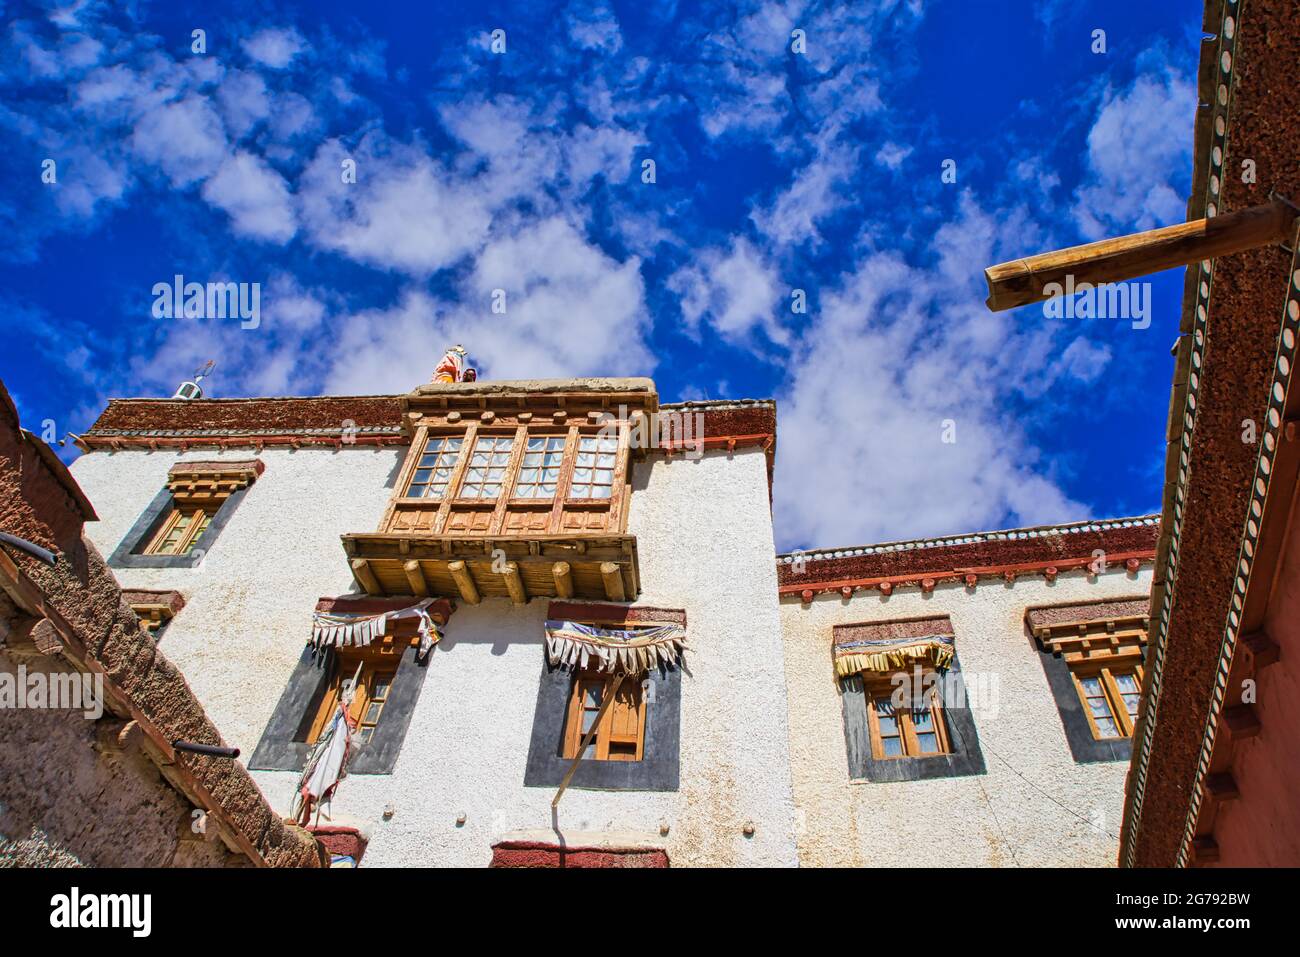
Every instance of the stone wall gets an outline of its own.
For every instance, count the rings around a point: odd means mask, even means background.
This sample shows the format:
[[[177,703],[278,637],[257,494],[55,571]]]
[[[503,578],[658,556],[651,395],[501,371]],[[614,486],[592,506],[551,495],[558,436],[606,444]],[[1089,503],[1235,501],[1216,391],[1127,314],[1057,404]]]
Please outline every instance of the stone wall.
[[[105,710],[98,721],[92,709],[0,707],[0,863],[108,866],[202,865],[266,863],[275,866],[315,866],[319,861],[316,844],[307,834],[285,827],[268,806],[247,772],[235,761],[172,752],[170,742],[177,739],[217,745],[222,739],[181,675],[140,626],[96,548],[82,536],[83,522],[96,516],[77,483],[40,440],[20,430],[15,408],[0,384],[0,529],[57,553],[52,567],[10,545],[0,546],[0,679],[14,688],[20,667],[28,674],[94,674],[101,677]],[[221,818],[230,844],[189,840],[185,827],[199,798],[204,809]],[[58,648],[34,647],[26,638],[29,625],[43,618],[42,635]],[[124,728],[120,754],[103,746],[105,729]]]

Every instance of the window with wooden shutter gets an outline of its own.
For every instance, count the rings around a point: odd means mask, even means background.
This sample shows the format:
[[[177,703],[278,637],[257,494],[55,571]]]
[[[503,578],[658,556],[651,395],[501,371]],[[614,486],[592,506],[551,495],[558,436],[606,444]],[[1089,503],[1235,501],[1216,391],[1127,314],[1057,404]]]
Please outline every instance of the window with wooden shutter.
[[[395,642],[386,647],[360,649],[340,648],[334,649],[334,660],[330,678],[310,726],[307,741],[313,744],[333,720],[342,694],[356,681],[356,691],[348,713],[357,721],[357,742],[363,744],[369,742],[380,722],[399,663],[405,643]]]
[[[567,712],[563,756],[568,759],[575,758],[588,732],[595,728],[597,732],[582,754],[585,760],[639,761],[643,758],[646,709],[641,676],[624,677],[614,693],[616,678],[600,672],[581,671],[574,677]],[[614,698],[602,716],[601,711],[607,696],[613,692]]]
[[[141,553],[148,555],[189,555],[199,538],[207,528],[220,506],[219,502],[196,504],[178,499],[175,505],[165,517],[157,532]]]

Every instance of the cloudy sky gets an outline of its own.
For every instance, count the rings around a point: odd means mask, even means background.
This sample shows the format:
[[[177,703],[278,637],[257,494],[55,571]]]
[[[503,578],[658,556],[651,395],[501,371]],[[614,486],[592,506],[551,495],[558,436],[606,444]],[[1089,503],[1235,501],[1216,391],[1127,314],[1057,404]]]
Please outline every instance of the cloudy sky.
[[[1154,276],[1149,327],[1118,319],[1048,319],[1039,305],[994,315],[984,307],[983,268],[1010,258],[1182,220],[1189,183],[1200,0],[861,0],[847,12],[805,2],[444,4],[99,2],[0,3],[0,165],[0,372],[30,429],[85,430],[109,397],[166,395],[209,358],[216,361],[210,396],[393,393],[426,381],[446,344],[464,342],[484,378],[652,374],[664,400],[775,397],[780,415],[774,515],[779,548],[830,546],[1157,510],[1181,273]],[[152,288],[179,273],[187,280],[261,283],[261,321],[154,318]],[[505,290],[505,313],[493,312],[494,290]]]

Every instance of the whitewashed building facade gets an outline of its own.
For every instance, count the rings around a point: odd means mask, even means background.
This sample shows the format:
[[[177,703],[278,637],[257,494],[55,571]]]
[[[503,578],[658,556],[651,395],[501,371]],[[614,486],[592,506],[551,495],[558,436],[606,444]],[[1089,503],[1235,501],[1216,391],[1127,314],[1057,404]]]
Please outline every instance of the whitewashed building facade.
[[[87,434],[71,471],[101,518],[86,531],[275,809],[290,815],[303,768],[345,693],[355,694],[348,770],[323,812],[308,807],[308,821],[337,858],[375,865],[781,866],[831,864],[1113,864],[1127,753],[1120,714],[1111,729],[1078,718],[1088,699],[1070,675],[1104,646],[1129,665],[1140,662],[1154,518],[843,552],[775,556],[770,505],[777,411],[768,400],[663,405],[646,378],[433,383],[404,396],[115,400]],[[995,687],[995,708],[936,703],[934,739],[915,718],[890,754],[864,688],[890,677],[899,662]],[[1121,684],[1108,672],[1099,688],[1112,710],[1124,708]],[[884,655],[853,658],[860,642]]]

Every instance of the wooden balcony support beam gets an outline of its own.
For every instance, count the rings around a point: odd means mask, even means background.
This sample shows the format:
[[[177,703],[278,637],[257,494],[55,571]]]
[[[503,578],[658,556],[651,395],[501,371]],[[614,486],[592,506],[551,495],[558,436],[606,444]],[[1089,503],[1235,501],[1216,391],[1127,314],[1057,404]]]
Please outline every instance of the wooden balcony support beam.
[[[521,606],[527,604],[528,596],[520,572],[518,564],[514,562],[506,562],[503,574],[504,583],[514,605]]]
[[[989,267],[984,271],[989,293],[987,307],[998,312],[1051,298],[1069,285],[1116,283],[1196,262],[1283,242],[1290,238],[1295,226],[1297,209],[1276,198],[1267,203],[1230,213],[1050,252]]]
[[[464,560],[457,560],[448,563],[448,570],[462,598],[468,604],[475,605],[481,602],[481,597],[471,574]]]
[[[622,602],[626,600],[623,580],[620,565],[614,562],[602,562],[600,570],[608,600],[615,602]]]
[[[561,561],[553,564],[552,573],[555,582],[557,598],[568,599],[573,597],[574,591],[570,563]]]
[[[385,594],[367,559],[361,558],[352,559],[350,563],[354,577],[358,583],[369,595],[381,595]]]
[[[403,570],[414,595],[421,597],[429,597],[429,588],[419,561],[415,560],[408,560],[403,563]]]

